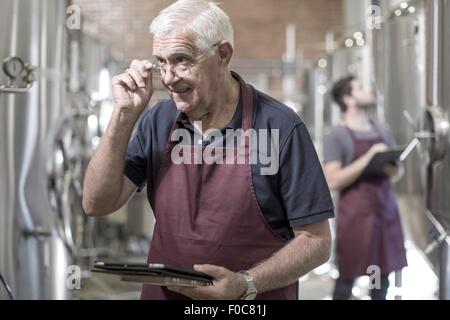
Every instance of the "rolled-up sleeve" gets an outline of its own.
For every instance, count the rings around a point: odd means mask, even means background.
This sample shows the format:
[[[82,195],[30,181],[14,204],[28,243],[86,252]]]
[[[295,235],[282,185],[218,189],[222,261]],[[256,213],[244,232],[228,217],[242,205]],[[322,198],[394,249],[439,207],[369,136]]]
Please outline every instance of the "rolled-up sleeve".
[[[124,174],[138,187],[138,191],[141,191],[145,186],[147,180],[148,158],[146,150],[151,150],[148,146],[151,140],[150,137],[150,130],[148,130],[148,123],[146,123],[148,113],[147,111],[142,117],[132,138],[129,143],[125,160]]]
[[[317,221],[332,218],[334,217],[334,209],[332,200],[328,186],[319,160],[311,138],[304,123],[296,124],[287,139],[281,147],[280,154],[280,191],[281,203],[284,209],[287,214],[287,218],[291,227],[296,227],[313,223]]]

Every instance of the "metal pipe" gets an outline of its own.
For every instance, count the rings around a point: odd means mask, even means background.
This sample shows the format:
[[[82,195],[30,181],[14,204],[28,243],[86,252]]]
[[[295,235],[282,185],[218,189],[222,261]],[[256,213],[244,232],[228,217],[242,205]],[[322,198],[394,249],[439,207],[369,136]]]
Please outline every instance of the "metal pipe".
[[[7,99],[6,105],[7,107],[6,115],[8,119],[6,143],[6,155],[8,171],[7,172],[7,180],[9,188],[7,202],[7,212],[5,220],[6,220],[5,237],[6,242],[5,247],[6,259],[6,274],[10,279],[10,283],[13,289],[16,287],[16,272],[13,259],[14,253],[13,242],[9,239],[13,239],[14,225],[14,215],[10,213],[15,211],[15,197],[16,183],[14,175],[15,174],[14,143],[12,138],[14,135],[14,105],[16,97],[14,95],[10,95]],[[13,56],[16,54],[17,50],[19,4],[18,0],[13,2],[12,17],[11,35],[10,44],[10,55]]]
[[[289,72],[285,67],[287,65],[295,65],[296,55],[296,26],[293,24],[288,24],[286,27],[286,51],[283,57],[283,76],[282,80],[283,96],[284,103],[297,111],[298,111],[296,104],[295,97],[296,91],[295,87],[296,81],[296,71],[293,67]]]
[[[437,106],[441,101],[439,96],[440,72],[438,67],[440,56],[439,52],[440,48],[439,41],[439,37],[441,20],[439,17],[439,0],[426,0],[426,35],[427,33],[426,42],[426,102],[428,106]]]
[[[32,88],[33,84],[34,83],[30,83],[25,87],[15,87],[3,86],[5,85],[0,86],[0,92],[5,93],[19,94],[22,93],[28,93],[31,88]]]
[[[450,254],[450,243],[449,237],[445,237],[447,238],[441,243],[440,250],[440,257],[441,261],[439,273],[439,300],[450,300],[450,260],[449,262]]]

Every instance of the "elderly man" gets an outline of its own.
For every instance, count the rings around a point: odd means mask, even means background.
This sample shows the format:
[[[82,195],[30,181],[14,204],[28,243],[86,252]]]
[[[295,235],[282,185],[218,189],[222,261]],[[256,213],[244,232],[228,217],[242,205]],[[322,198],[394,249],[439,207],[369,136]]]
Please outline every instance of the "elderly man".
[[[228,16],[214,3],[201,0],[181,0],[164,9],[152,23],[154,61],[134,61],[126,72],[113,78],[113,93],[115,108],[107,130],[88,167],[85,178],[83,205],[87,214],[93,216],[107,215],[124,205],[133,193],[147,185],[148,198],[156,216],[156,225],[147,261],[194,269],[214,277],[213,286],[188,288],[144,285],[141,299],[296,299],[298,278],[328,260],[330,251],[330,235],[328,219],[335,215],[326,181],[309,135],[302,120],[290,109],[246,84],[240,76],[229,70],[233,51],[233,30]],[[163,84],[171,98],[144,112],[153,91],[152,72],[160,72]],[[276,169],[267,170],[267,161],[262,161],[269,148]],[[238,147],[228,143],[230,135],[238,140]],[[133,128],[141,117],[135,134],[129,143]],[[223,153],[218,151],[227,151],[226,160],[221,162]],[[196,157],[200,153],[211,157]]]

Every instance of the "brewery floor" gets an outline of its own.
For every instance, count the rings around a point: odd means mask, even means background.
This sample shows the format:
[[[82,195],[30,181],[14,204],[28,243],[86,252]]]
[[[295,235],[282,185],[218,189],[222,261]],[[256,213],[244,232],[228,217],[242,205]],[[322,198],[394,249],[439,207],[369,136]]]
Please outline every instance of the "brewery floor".
[[[413,246],[409,241],[406,244],[409,267],[404,268],[402,275],[402,287],[397,289],[394,285],[395,281],[393,273],[390,278],[391,286],[389,290],[387,298],[390,300],[398,299],[413,300],[432,300],[437,299],[438,280],[418,251]],[[95,273],[91,273],[92,276],[81,281],[81,290],[74,290],[74,295],[73,299],[93,299],[122,300],[132,300],[139,299],[141,284],[123,282],[117,277],[110,275]],[[299,300],[326,300],[331,299],[334,281],[338,274],[336,270],[331,263],[327,263],[300,279],[300,283]],[[359,300],[364,300],[369,299],[368,291],[369,277],[361,277],[356,282],[353,291],[353,295],[352,299]],[[136,256],[133,260],[140,260]]]

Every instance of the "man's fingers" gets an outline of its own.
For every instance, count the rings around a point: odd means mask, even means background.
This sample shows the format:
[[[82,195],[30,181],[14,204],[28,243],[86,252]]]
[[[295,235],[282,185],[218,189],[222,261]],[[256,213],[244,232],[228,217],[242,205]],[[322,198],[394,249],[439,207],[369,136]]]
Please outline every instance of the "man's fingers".
[[[140,88],[147,88],[147,90],[152,91],[153,89],[152,76],[152,72],[151,67],[152,69],[153,65],[149,60],[138,61],[140,60],[133,60],[130,67],[129,71],[130,73],[133,77]]]
[[[153,80],[152,73],[151,71],[147,71],[149,72],[149,76],[145,79],[145,85],[146,89],[150,92],[153,92]]]
[[[146,87],[148,91],[153,91],[153,77],[152,70],[153,64],[148,60],[142,60],[144,61],[140,61],[139,65],[141,69],[141,70],[145,70],[146,74],[148,74],[148,76],[144,78],[145,80],[145,87]]]
[[[140,72],[135,69],[132,68],[127,70],[127,73],[132,77],[134,81],[140,88],[144,88],[146,85],[146,83],[143,76],[142,76]]]
[[[137,88],[136,84],[132,78],[128,73],[124,73],[113,78],[113,83],[123,85],[130,89],[131,91],[135,91]]]
[[[142,63],[146,71],[147,70],[148,70],[152,68],[153,64],[148,60],[142,60]]]
[[[150,61],[146,60],[143,61],[143,62],[145,66],[146,69],[149,70],[153,67],[153,65]]]
[[[146,62],[149,62],[146,60],[142,61],[134,60],[131,64],[130,69],[135,70],[145,79],[146,78],[149,76],[148,68],[146,66]]]
[[[206,264],[202,265],[194,265],[194,270],[205,273],[206,274],[211,276],[215,279],[219,279],[224,277],[226,274],[226,269],[222,267],[217,266],[213,265]]]

